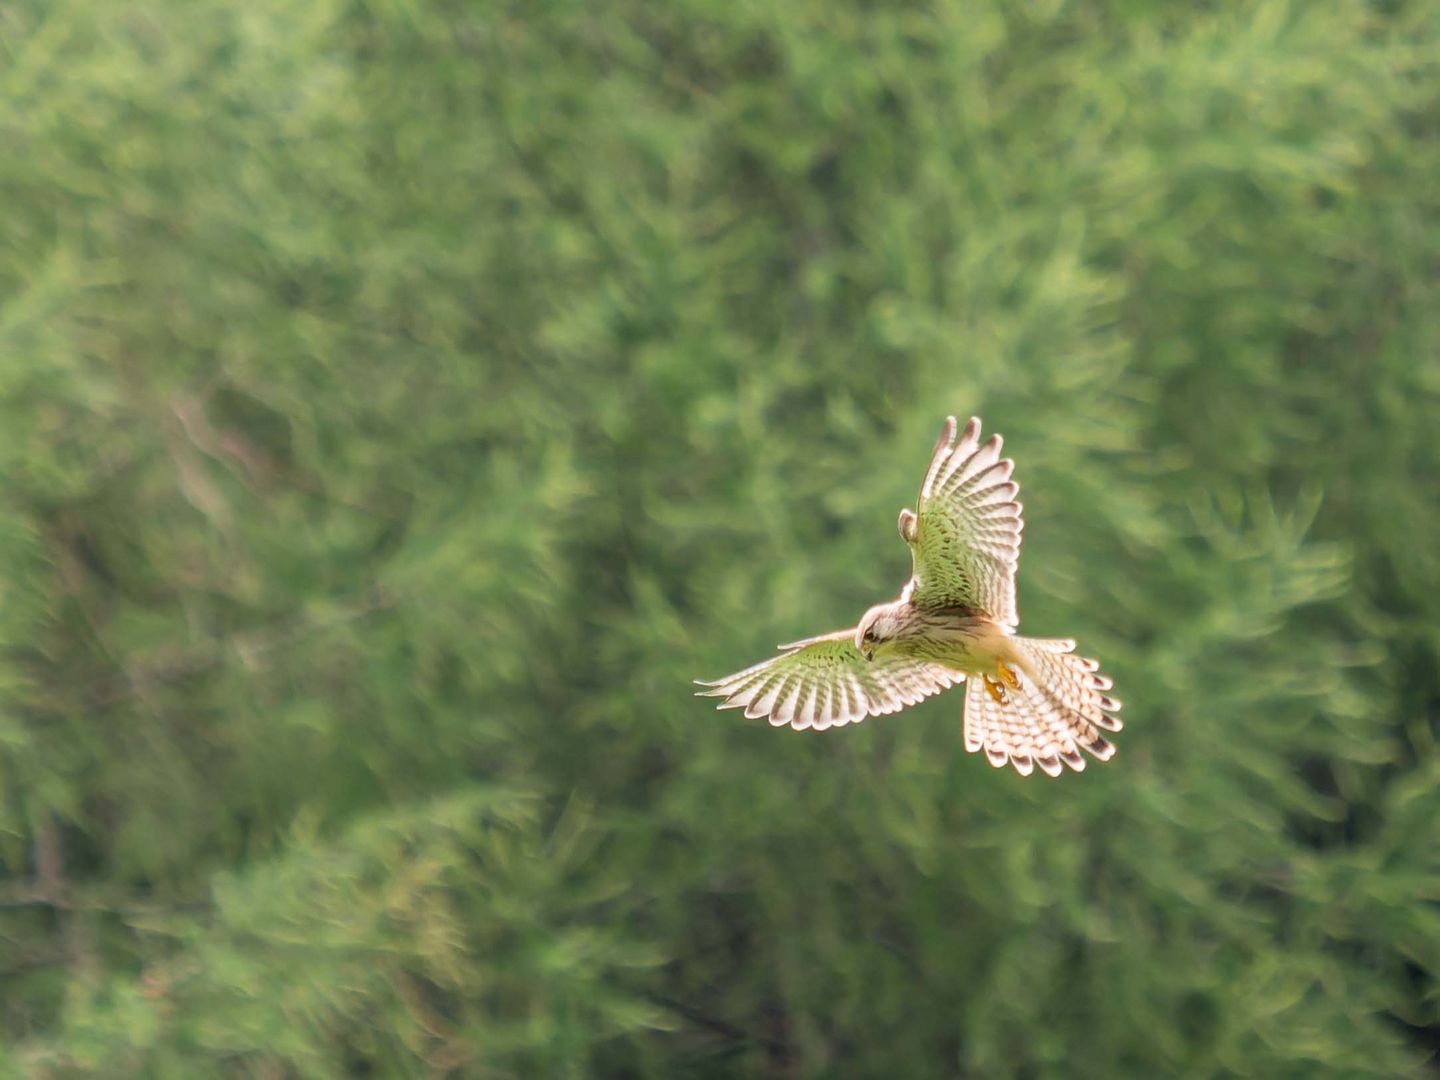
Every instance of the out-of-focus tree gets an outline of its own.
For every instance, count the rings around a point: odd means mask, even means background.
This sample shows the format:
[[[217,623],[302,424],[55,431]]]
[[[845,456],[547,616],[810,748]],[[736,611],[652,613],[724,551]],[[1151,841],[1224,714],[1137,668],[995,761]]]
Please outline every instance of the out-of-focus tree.
[[[1433,5],[855,4],[513,5],[32,0],[1,14],[0,307],[0,1044],[16,1069],[141,1075],[735,1075],[1403,1075],[1440,1048],[1440,753],[1440,282],[1439,28]],[[1114,673],[1128,723],[1115,761],[1054,783],[996,771],[961,749],[958,694],[821,738],[773,731],[690,699],[688,681],[757,660],[774,642],[842,625],[903,581],[908,557],[894,530],[942,417],[953,411],[1006,434],[1028,509],[1019,601],[1027,632],[1074,635]]]

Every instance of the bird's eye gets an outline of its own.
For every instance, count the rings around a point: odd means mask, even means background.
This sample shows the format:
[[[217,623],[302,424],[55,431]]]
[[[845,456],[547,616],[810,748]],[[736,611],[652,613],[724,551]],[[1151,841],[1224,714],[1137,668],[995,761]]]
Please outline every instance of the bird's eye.
[[[872,629],[867,629],[863,635],[863,641],[870,642],[874,640],[874,633]]]

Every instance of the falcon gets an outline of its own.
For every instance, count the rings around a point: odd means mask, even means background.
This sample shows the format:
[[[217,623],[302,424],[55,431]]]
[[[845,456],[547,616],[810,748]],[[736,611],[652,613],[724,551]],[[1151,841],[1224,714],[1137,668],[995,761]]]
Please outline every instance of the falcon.
[[[1015,578],[1023,524],[1013,461],[1001,457],[1001,436],[980,442],[981,420],[972,417],[963,430],[948,416],[933,452],[914,510],[902,509],[897,525],[912,554],[912,574],[896,600],[869,608],[856,626],[778,646],[781,654],[719,680],[697,680],[699,695],[723,698],[720,709],[743,709],[746,718],[767,718],[772,726],[821,731],[896,711],[964,682],[964,744],[967,752],[983,751],[993,767],[1011,765],[1024,776],[1037,766],[1051,777],[1086,767],[1084,752],[1104,762],[1116,749],[1100,732],[1121,730],[1120,702],[1109,695],[1113,681],[1099,672],[1099,662],[1076,655],[1074,640],[1017,636]]]

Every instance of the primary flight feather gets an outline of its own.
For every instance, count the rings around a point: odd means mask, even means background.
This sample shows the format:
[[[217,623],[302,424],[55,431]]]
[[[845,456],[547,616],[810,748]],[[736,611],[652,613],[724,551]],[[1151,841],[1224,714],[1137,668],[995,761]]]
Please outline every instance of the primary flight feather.
[[[964,711],[965,749],[984,752],[993,766],[1011,765],[1028,776],[1036,766],[1051,776],[1085,767],[1083,752],[1107,761],[1116,749],[1099,730],[1120,731],[1119,701],[1108,695],[1112,681],[1098,672],[1098,662],[1074,655],[1074,640],[1018,637],[1014,582],[1023,524],[1012,460],[1000,458],[1002,440],[998,434],[981,443],[979,418],[972,418],[961,432],[949,416],[931,457],[915,510],[902,510],[898,528],[912,552],[912,575],[897,600],[870,608],[855,627],[779,646],[782,654],[716,681],[697,680],[701,695],[725,698],[719,708],[743,708],[746,716],[801,730],[821,730],[896,711],[968,679]]]

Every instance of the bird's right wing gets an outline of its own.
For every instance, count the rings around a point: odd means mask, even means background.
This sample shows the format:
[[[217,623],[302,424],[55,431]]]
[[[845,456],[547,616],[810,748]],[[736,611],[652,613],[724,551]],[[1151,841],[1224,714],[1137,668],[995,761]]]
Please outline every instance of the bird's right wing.
[[[719,708],[743,708],[747,718],[767,717],[771,725],[820,730],[863,720],[868,716],[892,713],[963,681],[963,674],[933,663],[883,653],[871,662],[855,650],[853,628],[779,646],[783,654],[726,677],[712,681],[696,680],[697,684],[709,688],[696,695],[726,698]]]

